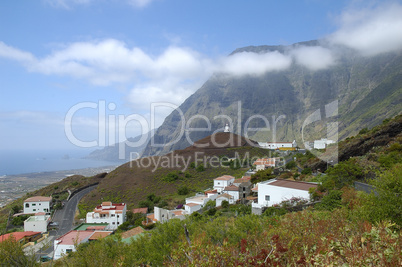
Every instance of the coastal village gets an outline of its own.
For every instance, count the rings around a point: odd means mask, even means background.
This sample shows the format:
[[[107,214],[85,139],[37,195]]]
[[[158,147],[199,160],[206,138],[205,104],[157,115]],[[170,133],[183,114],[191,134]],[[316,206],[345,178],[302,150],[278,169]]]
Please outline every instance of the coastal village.
[[[257,172],[268,169],[283,169],[285,164],[283,158],[275,157],[271,158],[259,158],[254,161],[251,168],[242,177],[237,179],[229,174],[213,178],[213,187],[186,198],[184,203],[173,209],[166,209],[154,205],[152,213],[148,213],[148,208],[137,208],[130,211],[134,214],[138,213],[143,216],[142,226],[135,227],[121,234],[123,242],[130,242],[131,239],[143,234],[154,225],[158,223],[165,223],[172,219],[182,219],[196,212],[202,213],[206,206],[218,208],[222,206],[241,204],[250,205],[253,214],[261,215],[269,207],[276,207],[285,201],[295,204],[308,204],[310,200],[309,189],[317,187],[317,183],[299,181],[275,178],[253,184],[250,177]],[[75,250],[78,244],[97,240],[113,234],[127,219],[127,203],[114,203],[105,201],[96,206],[93,211],[87,213],[85,221],[70,231],[54,239],[54,250],[52,254],[44,258],[56,260]],[[22,212],[13,216],[30,215],[24,222],[24,232],[15,232],[0,236],[0,242],[8,238],[13,237],[27,248],[41,242],[47,238],[49,229],[53,228],[51,213],[53,204],[52,197],[36,196],[25,199]],[[279,151],[288,154],[298,152],[297,143],[293,142],[280,142],[258,143],[261,148]],[[325,140],[316,140],[314,144],[324,145],[332,143]],[[223,131],[229,134],[229,128],[227,124]]]

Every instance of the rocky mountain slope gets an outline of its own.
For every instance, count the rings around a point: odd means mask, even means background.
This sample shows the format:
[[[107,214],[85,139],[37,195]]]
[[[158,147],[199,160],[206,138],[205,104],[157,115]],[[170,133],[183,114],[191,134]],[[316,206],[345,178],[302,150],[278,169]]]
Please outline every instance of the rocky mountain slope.
[[[216,73],[198,90],[179,107],[185,117],[183,119],[178,111],[173,111],[165,120],[154,136],[154,140],[158,147],[147,145],[143,155],[162,155],[174,150],[186,148],[193,142],[223,128],[226,123],[230,124],[232,132],[260,141],[297,141],[300,147],[304,147],[304,142],[322,138],[342,139],[357,133],[360,129],[377,125],[386,118],[400,113],[402,109],[402,53],[385,53],[371,57],[363,57],[349,50],[338,48],[336,63],[324,69],[312,70],[293,62],[291,66],[284,70],[271,71],[259,76],[253,75],[236,76]],[[254,46],[237,49],[231,55],[243,52],[252,52],[260,54],[275,51],[282,53],[299,46],[317,46],[317,40],[288,46]],[[266,131],[245,131],[246,127],[265,128]],[[188,128],[209,128],[205,130],[192,131]],[[317,121],[311,123],[312,118]]]

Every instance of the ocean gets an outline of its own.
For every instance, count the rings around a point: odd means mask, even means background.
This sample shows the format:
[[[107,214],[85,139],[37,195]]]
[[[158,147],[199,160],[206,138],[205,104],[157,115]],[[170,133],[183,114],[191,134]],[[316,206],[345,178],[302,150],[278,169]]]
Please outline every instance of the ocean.
[[[45,172],[58,171],[99,167],[116,165],[120,165],[123,163],[86,159],[82,158],[87,155],[89,152],[65,151],[52,151],[49,150],[45,151],[0,151],[0,178],[8,175],[12,175],[30,173]]]

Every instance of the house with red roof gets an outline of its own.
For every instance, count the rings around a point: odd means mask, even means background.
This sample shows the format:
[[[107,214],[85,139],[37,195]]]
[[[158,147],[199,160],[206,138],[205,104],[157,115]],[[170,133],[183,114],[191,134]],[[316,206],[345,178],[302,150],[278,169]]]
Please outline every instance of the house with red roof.
[[[224,189],[226,187],[230,185],[234,182],[235,178],[235,177],[228,175],[224,175],[214,179],[214,186],[213,188],[219,193],[221,193]]]
[[[105,229],[112,230],[116,230],[120,225],[126,221],[126,203],[120,203],[104,202],[95,208],[93,212],[88,212],[86,216],[86,223],[108,223],[108,227]]]
[[[83,243],[88,242],[91,237],[95,234],[98,238],[97,233],[96,235],[97,231],[86,230],[82,231],[74,230],[72,230],[54,240],[54,259],[56,260],[74,251],[76,251],[76,247],[80,244]],[[103,233],[102,236],[104,235]]]
[[[25,200],[23,205],[25,214],[34,214],[39,212],[43,212],[47,213],[50,212],[52,197],[39,196],[35,196],[29,198]]]
[[[239,187],[233,184],[224,188],[223,193],[230,195],[233,197],[234,202],[238,201],[240,198],[240,194],[239,189],[240,191]]]
[[[146,215],[148,212],[148,208],[146,207],[142,208],[138,208],[132,209],[132,213],[140,213]]]
[[[276,167],[280,161],[280,158],[260,158],[262,159],[258,159],[252,164],[256,166],[256,171],[263,170],[264,170],[270,167]]]
[[[42,233],[40,232],[30,231],[26,231],[24,232],[16,232],[10,233],[3,235],[0,236],[0,243],[8,239],[13,239],[17,242],[22,243],[20,244],[25,244],[29,242],[33,242],[41,238],[42,237]]]
[[[252,202],[252,207],[253,213],[257,214],[261,214],[264,209],[268,207],[272,206],[276,204],[280,204],[282,201],[289,200],[294,197],[310,200],[309,188],[316,188],[319,184],[309,182],[295,181],[275,178],[270,180],[258,183],[257,187],[253,188],[253,191],[258,192],[258,199],[257,203]]]

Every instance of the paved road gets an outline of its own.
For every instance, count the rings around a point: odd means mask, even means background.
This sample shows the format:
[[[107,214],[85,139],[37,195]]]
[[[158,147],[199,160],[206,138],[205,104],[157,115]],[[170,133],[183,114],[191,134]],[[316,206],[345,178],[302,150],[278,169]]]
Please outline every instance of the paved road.
[[[40,256],[47,255],[53,252],[53,244],[54,239],[59,237],[59,236],[63,235],[69,231],[73,229],[73,222],[78,203],[81,199],[84,196],[97,187],[97,185],[94,185],[83,190],[74,195],[69,201],[65,203],[63,209],[56,211],[53,217],[53,222],[57,222],[60,227],[56,230],[49,231],[49,248],[43,251],[41,251],[36,255]]]

